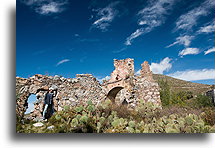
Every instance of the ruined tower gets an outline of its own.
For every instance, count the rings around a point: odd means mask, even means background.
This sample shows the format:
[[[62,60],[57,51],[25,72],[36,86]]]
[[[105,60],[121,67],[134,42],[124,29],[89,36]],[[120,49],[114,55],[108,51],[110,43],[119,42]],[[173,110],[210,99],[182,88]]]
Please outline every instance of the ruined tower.
[[[106,91],[107,97],[118,104],[122,104],[122,102],[126,102],[127,105],[131,107],[135,107],[140,101],[140,100],[144,100],[146,102],[152,102],[156,104],[161,105],[159,89],[158,83],[154,81],[148,62],[146,61],[141,64],[142,68],[140,72],[141,76],[135,76],[134,73],[134,60],[129,58],[128,59],[118,60],[114,59],[114,65],[115,69],[111,74],[111,78],[107,82],[103,84],[103,87]]]
[[[141,69],[140,73],[141,77],[147,78],[145,79],[152,82],[154,82],[154,81],[151,70],[150,69],[149,65],[147,61],[144,61],[141,65],[142,68]]]
[[[125,79],[129,77],[134,75],[134,60],[129,58],[121,60],[114,59],[114,64],[115,70],[111,73],[111,77],[109,81],[110,82],[117,81],[123,79]]]

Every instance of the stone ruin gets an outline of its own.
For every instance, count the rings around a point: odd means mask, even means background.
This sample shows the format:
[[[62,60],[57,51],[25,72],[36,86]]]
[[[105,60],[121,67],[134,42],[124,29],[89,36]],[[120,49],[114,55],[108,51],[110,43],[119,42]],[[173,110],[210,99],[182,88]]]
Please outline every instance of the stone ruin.
[[[42,114],[43,106],[43,102],[45,95],[50,87],[57,89],[57,94],[54,98],[54,108],[56,111],[60,111],[66,106],[75,106],[79,104],[85,105],[89,99],[96,105],[107,99],[109,99],[113,102],[117,104],[125,104],[129,107],[134,108],[139,103],[141,99],[161,106],[160,96],[158,83],[153,80],[152,73],[146,60],[142,65],[141,63],[142,68],[139,76],[134,75],[134,60],[129,58],[128,59],[118,60],[114,59],[114,64],[115,70],[111,74],[110,80],[104,81],[101,85],[98,80],[90,74],[77,74],[75,78],[66,78],[58,76],[49,76],[37,74],[29,78],[24,78],[16,77],[16,112],[18,116],[23,117],[28,107],[28,99],[31,94],[35,94],[37,96],[37,100],[34,104],[34,111],[31,112],[30,115],[32,119],[37,118],[41,118]]]
[[[157,83],[153,80],[152,73],[149,67],[148,62],[145,61],[142,65],[141,63],[142,68],[140,72],[140,76],[138,76],[134,75],[134,60],[129,58],[128,59],[120,60],[114,60],[114,63],[115,69],[111,74],[111,78],[107,81],[102,84],[102,86],[106,93],[106,98],[108,98],[114,102],[118,104],[126,104],[130,107],[134,108],[140,101],[142,99],[146,101],[147,102],[152,102],[156,104],[161,105],[159,89],[158,83]]]
[[[17,77],[16,80],[16,114],[22,117],[27,109],[28,105],[28,98],[31,94],[35,94],[37,96],[37,100],[34,104],[34,110],[31,114],[32,118],[40,117],[42,116],[43,104],[43,102],[45,95],[50,87],[55,88],[57,89],[57,93],[55,98],[54,96],[54,108],[56,111],[60,111],[67,105],[71,106],[75,106],[78,104],[86,104],[87,101],[90,100],[95,104],[99,103],[105,97],[105,93],[102,88],[98,81],[90,74],[78,74],[77,73],[76,78],[64,78],[56,75],[55,77],[37,74],[27,79]]]

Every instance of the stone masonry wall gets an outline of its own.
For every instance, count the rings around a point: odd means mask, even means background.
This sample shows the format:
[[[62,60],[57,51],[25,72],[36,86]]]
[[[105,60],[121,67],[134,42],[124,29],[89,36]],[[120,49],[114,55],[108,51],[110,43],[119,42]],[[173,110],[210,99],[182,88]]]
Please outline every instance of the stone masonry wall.
[[[129,59],[118,60],[114,60],[114,63],[115,69],[111,74],[111,78],[104,84],[104,88],[106,87],[109,91],[114,88],[120,86],[124,88],[118,92],[115,99],[116,103],[119,104],[125,103],[126,104],[133,108],[139,103],[141,99],[147,102],[152,102],[161,106],[160,95],[158,83],[155,82],[152,76],[152,73],[149,66],[148,62],[146,61],[141,64],[142,67],[140,71],[140,76],[138,76],[134,75],[134,60],[129,58]],[[118,80],[122,80],[119,82],[123,83],[121,85],[118,81]],[[117,79],[115,78],[119,77],[122,79]]]
[[[31,113],[32,117],[41,117],[42,115],[43,106],[43,102],[45,95],[50,87],[57,89],[57,94],[55,98],[54,96],[54,107],[56,111],[60,111],[66,105],[70,106],[74,106],[78,104],[85,104],[88,100],[92,100],[92,101],[95,105],[105,98],[105,93],[104,93],[102,88],[98,81],[90,74],[78,74],[77,73],[76,78],[71,78],[67,79],[59,76],[45,76],[37,74],[27,79],[22,78],[18,77],[16,79],[16,109],[17,115],[22,116],[23,116],[28,106],[27,100],[30,95],[31,94],[35,94],[37,96],[37,100],[36,100],[33,113]]]
[[[110,82],[116,81],[119,80],[128,78],[132,75],[134,75],[134,60],[129,58],[128,59],[120,60],[114,59],[114,64],[115,70],[111,73],[111,77],[109,81]]]
[[[142,68],[139,76],[134,75],[134,60],[129,58],[128,59],[118,60],[114,59],[114,64],[115,70],[111,74],[111,78],[101,85],[91,74],[77,74],[75,78],[66,78],[58,76],[48,76],[37,74],[27,79],[18,77],[16,77],[16,111],[17,115],[23,117],[26,110],[28,106],[28,98],[31,94],[35,94],[38,97],[34,104],[34,111],[30,113],[32,118],[40,118],[42,115],[43,107],[43,103],[45,95],[50,87],[51,87],[57,90],[56,98],[54,96],[54,107],[56,111],[60,111],[66,106],[75,106],[79,104],[86,104],[87,101],[90,100],[96,105],[110,97],[107,95],[113,95],[114,102],[118,104],[126,104],[130,107],[134,108],[140,101],[141,99],[147,102],[152,102],[156,104],[161,105],[160,97],[159,88],[158,84],[153,80],[152,73],[146,60],[142,65],[141,63]]]

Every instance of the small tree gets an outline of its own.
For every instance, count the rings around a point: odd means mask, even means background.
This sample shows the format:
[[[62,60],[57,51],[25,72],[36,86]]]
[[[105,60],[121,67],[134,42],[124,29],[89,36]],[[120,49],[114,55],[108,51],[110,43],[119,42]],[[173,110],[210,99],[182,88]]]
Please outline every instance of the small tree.
[[[199,107],[209,107],[213,106],[212,99],[209,97],[205,95],[198,95],[196,99],[196,102]]]
[[[163,80],[159,80],[158,82],[161,89],[160,91],[160,95],[161,101],[163,106],[166,106],[170,104],[170,100],[171,96],[170,87],[167,81],[165,81],[162,79]]]

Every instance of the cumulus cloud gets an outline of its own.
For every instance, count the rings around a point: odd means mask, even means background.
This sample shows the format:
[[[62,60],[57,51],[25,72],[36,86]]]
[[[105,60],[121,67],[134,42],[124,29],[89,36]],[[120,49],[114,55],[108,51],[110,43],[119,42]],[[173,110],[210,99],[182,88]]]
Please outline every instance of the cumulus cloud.
[[[99,18],[93,22],[92,27],[94,27],[98,29],[99,29],[104,32],[108,30],[107,29],[110,25],[110,24],[114,19],[116,16],[118,12],[115,8],[115,7],[119,2],[118,1],[110,3],[107,7],[101,9],[95,10],[98,11],[96,17],[97,18]]]
[[[202,69],[198,70],[194,70],[178,71],[174,73],[170,74],[167,75],[178,79],[180,79],[188,81],[203,80],[215,79],[215,69]]]
[[[215,6],[215,1],[213,0],[205,0],[200,6],[195,8],[184,14],[180,16],[176,22],[176,26],[175,30],[183,30],[187,31],[192,29],[192,27],[196,25],[198,21],[197,21],[200,17],[205,16],[207,16]]]
[[[22,0],[20,1],[27,5],[31,7],[31,8],[35,10],[35,12],[36,12],[42,15],[48,15],[50,14],[59,13],[65,10],[65,9],[64,5],[68,3],[67,2],[66,0]]]
[[[185,55],[195,55],[200,53],[198,52],[200,52],[198,48],[186,48],[184,49],[179,52],[179,56],[183,57]]]
[[[161,62],[160,60],[160,63],[151,63],[150,68],[153,73],[158,74],[163,74],[164,71],[169,71],[167,70],[171,69],[172,65],[171,60],[169,57],[164,58]],[[138,75],[138,72],[137,73]]]
[[[173,3],[174,5],[175,0],[159,0],[151,2],[147,7],[146,7],[139,11],[137,15],[139,16],[138,23],[139,27],[140,26],[142,27],[138,29],[134,32],[128,37],[126,38],[125,45],[131,45],[131,42],[136,38],[142,35],[151,31],[156,27],[160,26],[161,25],[165,22],[165,15],[169,14],[168,13],[168,10],[171,10],[172,8]]]
[[[135,72],[135,75],[140,75],[141,68],[140,70],[139,68],[139,70]]]
[[[180,44],[185,46],[186,47],[190,45],[191,41],[194,37],[195,36],[193,36],[183,35],[185,36],[181,36],[177,37],[175,42],[167,46],[166,48],[168,48],[177,44]]]
[[[60,61],[55,65],[58,66],[66,62],[67,62],[71,61],[68,59],[64,59]]]
[[[105,79],[106,81],[110,79],[110,76],[106,76],[102,78],[101,77],[97,77],[97,79],[100,83],[104,83],[103,82]]]
[[[210,53],[215,52],[215,47],[209,49],[205,51],[204,50],[204,55],[206,55]]]

